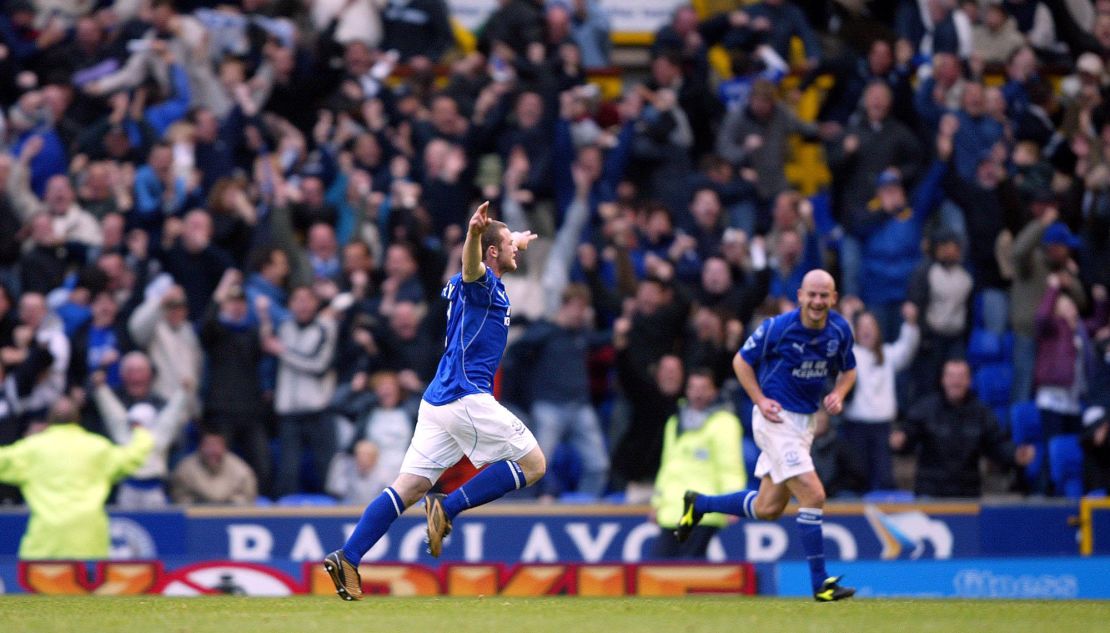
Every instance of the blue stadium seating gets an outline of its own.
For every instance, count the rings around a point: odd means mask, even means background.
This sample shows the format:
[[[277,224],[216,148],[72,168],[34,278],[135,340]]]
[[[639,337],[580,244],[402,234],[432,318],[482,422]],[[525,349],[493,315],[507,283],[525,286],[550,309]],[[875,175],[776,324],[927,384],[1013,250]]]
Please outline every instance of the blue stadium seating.
[[[1009,405],[1011,388],[1013,381],[1013,368],[1008,364],[992,363],[982,366],[974,372],[974,385],[976,392],[981,400],[990,407]]]
[[[983,292],[978,292],[973,295],[972,302],[972,327],[976,329],[983,328],[984,326],[983,309]]]
[[[991,407],[994,413],[1000,426],[1005,430],[1009,430],[1010,420],[1010,407],[1007,405],[1002,405]]]
[[[570,443],[564,442],[559,444],[551,457],[547,477],[553,477],[555,481],[547,484],[555,483],[555,491],[570,491],[576,488],[581,476],[582,468],[581,458]]]
[[[1056,494],[1073,498],[1082,496],[1083,490],[1083,457],[1078,435],[1074,434],[1065,434],[1053,437],[1048,441],[1049,465],[1051,478]]]
[[[1026,401],[1013,404],[1010,409],[1010,425],[1013,441],[1017,444],[1035,444],[1043,441],[1043,431],[1039,411],[1033,401]]]
[[[1033,444],[1037,450],[1033,461],[1024,468],[1024,480],[1032,485],[1037,492],[1044,492],[1041,475],[1046,459],[1046,451],[1039,411],[1033,401],[1026,401],[1013,404],[1010,411],[1010,426],[1012,438],[1015,444]]]
[[[975,328],[971,331],[968,342],[967,359],[974,370],[989,364],[1008,363],[1012,360],[1013,344],[1013,336],[1009,333],[1002,335],[983,328]]]
[[[598,497],[592,494],[575,491],[568,491],[560,494],[558,498],[560,503],[569,504],[590,504],[598,502]]]
[[[626,503],[627,500],[625,491],[616,491],[606,494],[603,498],[604,503],[621,505]]]
[[[911,491],[901,490],[875,490],[865,493],[862,497],[862,501],[872,503],[912,503],[915,499],[914,495]]]
[[[323,494],[296,493],[283,496],[277,500],[276,505],[281,506],[295,506],[299,507],[312,506],[332,506],[337,505],[337,501],[333,497]]]

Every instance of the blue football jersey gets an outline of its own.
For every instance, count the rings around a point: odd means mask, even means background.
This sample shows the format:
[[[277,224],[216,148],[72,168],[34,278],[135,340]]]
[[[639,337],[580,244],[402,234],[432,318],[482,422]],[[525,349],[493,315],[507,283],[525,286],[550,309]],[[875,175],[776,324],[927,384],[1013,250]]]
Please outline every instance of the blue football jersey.
[[[463,282],[461,273],[454,276],[443,289],[441,295],[448,301],[445,349],[434,378],[428,386],[422,398],[431,404],[440,406],[471,394],[492,393],[494,376],[505,349],[511,313],[510,303],[501,280],[487,267],[485,277],[473,282]]]
[[[779,402],[788,411],[805,414],[817,411],[826,392],[826,382],[840,372],[855,368],[856,362],[852,349],[853,338],[847,321],[838,313],[830,311],[824,328],[816,330],[804,327],[798,309],[763,322],[744,344],[739,352],[743,359],[756,370],[757,378],[764,395]]]

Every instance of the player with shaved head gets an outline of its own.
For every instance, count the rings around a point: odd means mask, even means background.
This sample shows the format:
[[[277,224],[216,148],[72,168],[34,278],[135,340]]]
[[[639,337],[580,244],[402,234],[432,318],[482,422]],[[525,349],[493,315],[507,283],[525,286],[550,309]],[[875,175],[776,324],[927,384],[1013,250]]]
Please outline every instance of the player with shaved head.
[[[839,414],[856,377],[852,335],[847,320],[830,308],[838,301],[834,280],[826,271],[817,269],[806,274],[797,295],[799,308],[763,322],[734,357],[734,369],[743,388],[755,403],[752,426],[756,443],[761,450],[754,474],[761,479],[759,489],[714,496],[687,491],[676,538],[684,542],[705,513],[717,512],[755,519],[772,520],[779,518],[793,495],[799,502],[797,522],[810,570],[814,596],[817,601],[828,602],[851,597],[856,590],[839,585],[840,577],[828,577],[825,567],[822,527],[825,490],[816,473],[810,453],[815,427],[815,414],[822,404],[830,415]],[[836,379],[831,392],[824,393],[830,380]]]

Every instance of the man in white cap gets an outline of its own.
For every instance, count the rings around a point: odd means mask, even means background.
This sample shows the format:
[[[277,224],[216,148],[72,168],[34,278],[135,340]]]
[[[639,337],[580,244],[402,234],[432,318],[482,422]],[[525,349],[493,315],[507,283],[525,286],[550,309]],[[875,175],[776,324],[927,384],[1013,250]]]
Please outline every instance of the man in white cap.
[[[1077,58],[1075,68],[1075,74],[1066,77],[1061,81],[1060,90],[1065,99],[1070,100],[1084,99],[1084,95],[1097,95],[1105,84],[1105,66],[1101,57],[1093,52],[1085,52]]]
[[[91,378],[94,384],[93,399],[113,441],[122,446],[130,441],[134,426],[142,426],[153,435],[154,447],[141,467],[119,485],[116,501],[120,507],[131,509],[158,508],[168,504],[165,487],[168,471],[168,451],[188,417],[187,406],[189,389],[179,388],[167,403],[154,396],[133,402],[128,408],[105,382],[102,372],[97,372]],[[129,352],[120,362],[125,368],[145,364],[149,369],[149,361],[142,352]]]

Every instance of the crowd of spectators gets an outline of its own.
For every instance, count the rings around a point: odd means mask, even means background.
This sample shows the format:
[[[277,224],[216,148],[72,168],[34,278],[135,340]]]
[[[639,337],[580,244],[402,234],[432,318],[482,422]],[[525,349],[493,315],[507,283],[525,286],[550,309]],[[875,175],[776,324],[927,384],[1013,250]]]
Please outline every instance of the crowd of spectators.
[[[1106,489],[1110,391],[1110,3],[1105,0],[870,0],[738,2],[735,9],[706,17],[681,6],[655,36],[644,71],[620,73],[621,94],[608,100],[590,74],[613,63],[609,19],[595,0],[500,0],[468,51],[443,0],[86,0],[0,1],[0,445],[24,436],[63,394],[80,404],[85,426],[123,444],[137,422],[152,431],[156,449],[115,494],[120,504],[246,503],[313,493],[364,504],[393,476],[411,436],[420,395],[437,368],[446,316],[439,288],[458,269],[466,217],[482,199],[514,230],[532,229],[544,238],[525,253],[522,276],[506,279],[514,323],[498,388],[500,398],[528,422],[554,465],[539,494],[647,501],[665,455],[722,406],[750,425],[750,408],[731,373],[731,357],[762,319],[792,309],[802,276],[815,266],[833,270],[856,335],[861,378],[843,420],[821,421],[830,493],[854,495],[895,487],[898,453],[916,457],[915,493],[926,497],[981,494],[981,456],[1016,470],[1003,488],[1024,493],[1064,494],[1050,457],[1086,453],[1084,490]]]

